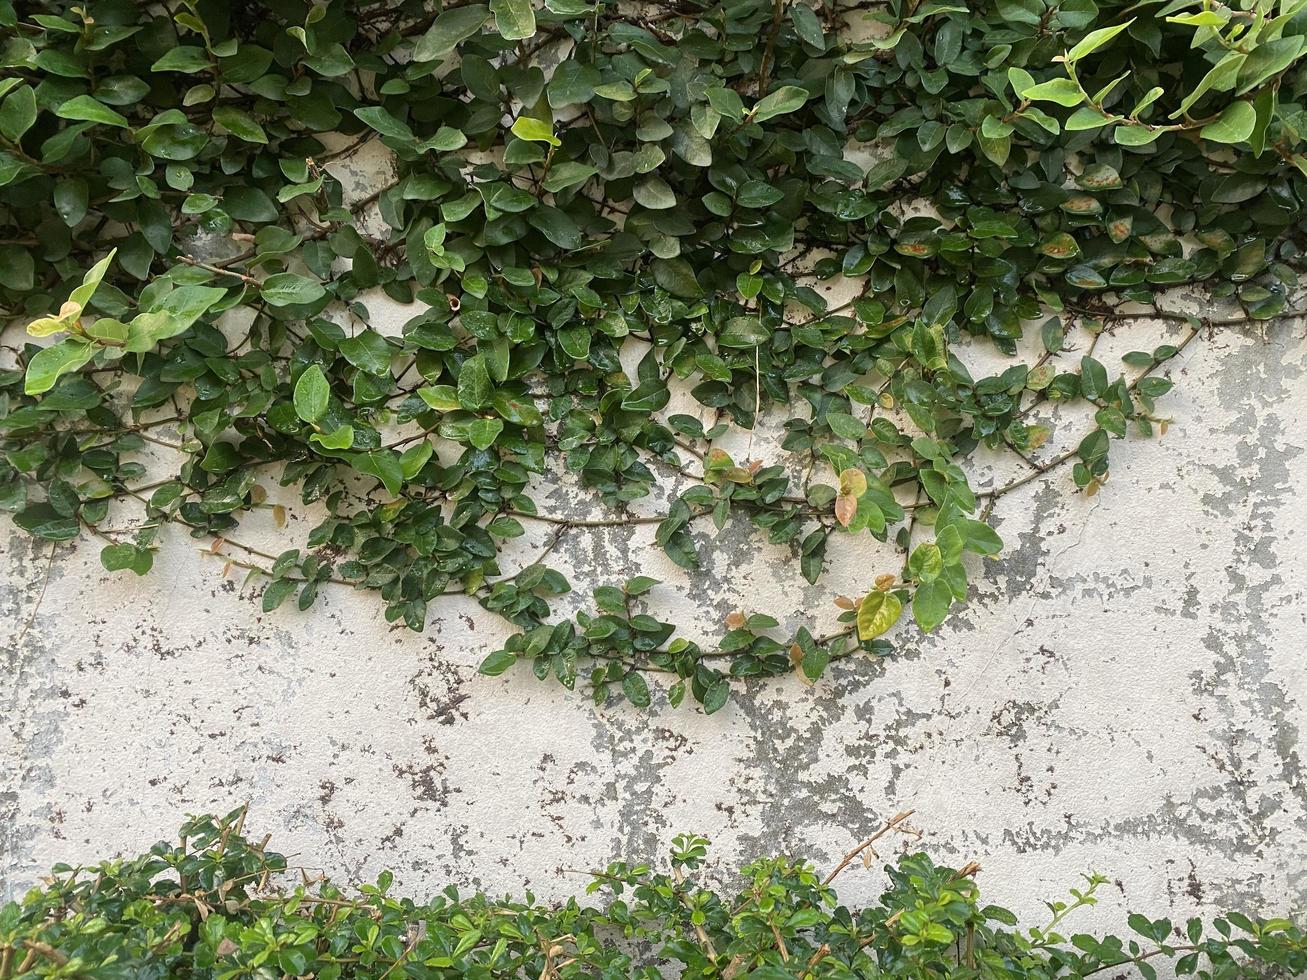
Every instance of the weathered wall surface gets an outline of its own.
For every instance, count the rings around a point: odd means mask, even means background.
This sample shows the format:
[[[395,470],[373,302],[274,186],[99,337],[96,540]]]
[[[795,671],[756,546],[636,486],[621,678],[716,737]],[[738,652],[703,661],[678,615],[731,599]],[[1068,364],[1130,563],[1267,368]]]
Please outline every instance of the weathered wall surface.
[[[261,614],[256,591],[174,534],[146,580],[102,571],[94,542],[51,552],[1,524],[4,683],[0,724],[0,872],[7,895],[25,887],[53,862],[135,850],[175,830],[180,814],[252,804],[251,826],[339,878],[362,881],[389,865],[408,894],[432,891],[450,877],[495,890],[577,893],[583,880],[562,870],[660,856],[674,833],[690,829],[713,838],[719,862],[785,847],[827,864],[897,809],[916,807],[925,845],[942,858],[980,861],[990,897],[1029,911],[1094,868],[1120,882],[1091,916],[1116,923],[1126,908],[1180,914],[1231,906],[1300,911],[1307,902],[1307,805],[1301,734],[1307,725],[1307,498],[1297,489],[1307,483],[1307,341],[1301,324],[1281,324],[1262,335],[1229,329],[1196,341],[1170,369],[1179,384],[1164,406],[1177,419],[1165,439],[1117,446],[1110,484],[1093,499],[1070,494],[1069,472],[1060,469],[1004,498],[995,515],[1009,550],[980,568],[971,600],[929,638],[900,625],[893,659],[843,661],[811,690],[794,680],[756,684],[711,718],[688,708],[601,709],[520,669],[493,680],[475,670],[506,629],[471,602],[443,606],[423,636],[387,626],[373,597],[333,588],[312,612]],[[788,551],[769,547],[741,520],[722,530],[696,577],[679,572],[651,544],[650,526],[568,533],[551,558],[579,591],[639,572],[665,579],[650,600],[695,635],[714,636],[732,608],[778,613],[787,626],[834,617],[833,594],[857,594],[893,559],[865,543],[844,552],[815,588],[802,581]],[[538,495],[542,509],[601,511],[563,483]],[[1130,327],[1099,347],[1105,362],[1143,345]],[[850,901],[876,892],[878,873],[854,873],[841,880]],[[1081,429],[1068,419],[1057,438],[1073,441]],[[302,537],[313,522],[306,516],[285,532]],[[523,548],[538,547],[546,528],[534,528]],[[977,487],[1005,475],[978,471]]]

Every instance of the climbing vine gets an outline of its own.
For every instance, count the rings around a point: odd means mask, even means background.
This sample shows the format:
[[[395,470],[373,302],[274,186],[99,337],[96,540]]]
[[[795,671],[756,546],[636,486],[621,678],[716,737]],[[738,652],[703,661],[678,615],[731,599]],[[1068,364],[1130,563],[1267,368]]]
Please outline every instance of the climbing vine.
[[[165,524],[180,525],[263,583],[263,608],[310,607],[329,582],[378,592],[388,619],[420,631],[441,596],[469,595],[522,629],[481,668],[494,674],[526,659],[540,676],[647,705],[650,673],[667,673],[673,704],[689,695],[713,712],[729,698],[731,679],[796,671],[813,680],[837,657],[889,650],[883,635],[906,613],[930,631],[967,595],[967,555],[995,556],[1002,543],[986,519],[1004,494],[1066,463],[1068,489],[1095,494],[1109,477],[1112,441],[1164,430],[1165,365],[1206,330],[1282,316],[1297,280],[1307,168],[1303,62],[1307,0],[1157,2],[688,0],[648,5],[559,0],[325,0],[0,2],[0,308],[32,338],[9,333],[0,385],[0,504],[19,527],[52,543],[97,536],[106,569],[148,573]],[[656,543],[683,568],[699,564],[697,526],[736,515],[793,554],[816,583],[833,535],[868,535],[902,550],[902,567],[875,570],[833,634],[780,637],[773,617],[736,615],[713,650],[687,640],[642,608],[651,578],[597,588],[593,613],[558,621],[549,604],[571,586],[547,561],[558,536],[593,526],[656,523]],[[242,516],[265,507],[270,479],[326,510],[301,547],[264,553],[234,534]],[[1094,356],[1098,336],[1140,317],[1175,323],[1174,341],[1108,364]],[[540,511],[531,492],[565,469],[613,513],[593,522]],[[718,441],[775,410],[783,414],[783,466],[730,455]],[[1092,409],[1088,429],[1050,457],[1038,408],[1077,401]],[[980,448],[1015,453],[1028,475],[988,487],[972,487],[962,464]],[[549,547],[521,568],[501,568],[500,549],[534,522],[553,526]],[[657,490],[659,473],[691,484],[656,517],[633,516],[627,505]],[[976,377],[956,350],[983,341],[1012,360],[1000,374]],[[344,179],[359,156],[384,150],[393,175],[360,190]],[[1198,286],[1227,312],[1194,318],[1173,299],[1177,287]],[[413,305],[401,330],[384,329],[374,316],[382,299]],[[822,285],[854,283],[848,302],[830,303]],[[177,461],[160,479],[146,451]]]

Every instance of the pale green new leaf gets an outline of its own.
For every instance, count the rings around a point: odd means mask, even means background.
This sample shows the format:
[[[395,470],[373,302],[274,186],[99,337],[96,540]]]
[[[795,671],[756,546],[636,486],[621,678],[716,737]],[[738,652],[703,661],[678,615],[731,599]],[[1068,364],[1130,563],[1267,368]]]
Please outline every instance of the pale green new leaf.
[[[1257,121],[1257,113],[1252,104],[1246,101],[1237,101],[1228,105],[1217,120],[1203,127],[1200,134],[1203,138],[1225,144],[1235,144],[1243,142],[1251,136]]]
[[[553,133],[553,126],[551,122],[522,114],[512,123],[511,132],[520,139],[538,142],[542,142],[554,147],[560,146],[561,142]]]
[[[75,304],[81,309],[85,308],[103,279],[118,250],[116,246],[102,259],[95,264],[86,274],[83,279],[82,284],[72,291],[68,302]]]
[[[1146,145],[1155,141],[1167,130],[1163,127],[1155,128],[1142,125],[1118,125],[1114,132],[1114,139],[1121,146],[1139,146]]]
[[[1071,78],[1056,78],[1049,81],[1029,87],[1019,93],[1020,97],[1028,101],[1049,101],[1065,107],[1078,106],[1085,98],[1079,86]]]
[[[1134,23],[1133,18],[1120,24],[1092,31],[1068,51],[1065,57],[1066,62],[1073,65],[1081,59],[1096,51]]]
[[[536,22],[531,0],[491,0],[490,9],[495,18],[496,30],[505,40],[515,41],[529,39],[536,34]]]
[[[344,424],[329,433],[313,433],[310,437],[310,442],[329,450],[349,450],[353,445],[355,434],[353,427],[348,424]]]
[[[29,395],[40,394],[50,390],[62,375],[79,368],[89,362],[99,348],[85,341],[69,338],[39,351],[28,364],[24,384],[24,392]]]

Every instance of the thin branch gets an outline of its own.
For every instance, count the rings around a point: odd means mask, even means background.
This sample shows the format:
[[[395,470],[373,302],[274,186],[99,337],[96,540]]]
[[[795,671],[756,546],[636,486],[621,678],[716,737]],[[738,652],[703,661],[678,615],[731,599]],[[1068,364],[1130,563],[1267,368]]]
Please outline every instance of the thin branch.
[[[908,810],[899,813],[890,818],[879,830],[846,854],[840,862],[827,876],[822,882],[823,887],[830,885],[841,872],[856,858],[887,834],[897,829],[916,812]]]

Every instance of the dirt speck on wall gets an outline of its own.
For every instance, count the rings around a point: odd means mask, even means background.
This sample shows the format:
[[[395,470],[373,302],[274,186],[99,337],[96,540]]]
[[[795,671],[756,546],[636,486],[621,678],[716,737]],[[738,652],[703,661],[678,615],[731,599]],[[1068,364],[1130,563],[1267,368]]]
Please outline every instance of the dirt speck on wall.
[[[1307,383],[1303,325],[1285,323],[1263,334],[1230,330],[1197,340],[1171,369],[1178,386],[1158,408],[1176,419],[1165,438],[1116,443],[1110,482],[1093,499],[1074,494],[1065,468],[1005,496],[994,518],[1007,546],[1000,559],[973,565],[973,594],[932,636],[900,624],[892,658],[843,660],[811,689],[793,679],[744,687],[718,715],[669,708],[658,691],[651,710],[593,708],[587,696],[536,681],[525,667],[488,679],[476,667],[509,628],[469,600],[434,607],[423,635],[388,625],[374,596],[332,587],[310,612],[261,613],[258,589],[171,529],[148,578],[103,572],[94,542],[51,549],[1,524],[4,685],[0,715],[0,868],[5,896],[18,895],[53,863],[136,851],[173,832],[183,814],[252,804],[251,825],[299,862],[359,882],[390,866],[405,894],[432,893],[451,879],[493,890],[575,895],[583,881],[562,869],[659,858],[678,831],[708,835],[720,866],[760,853],[787,849],[828,865],[893,812],[913,807],[923,846],[945,861],[979,861],[990,898],[1034,915],[1091,868],[1119,883],[1083,921],[1119,922],[1126,909],[1180,917],[1234,906],[1267,912],[1301,910],[1307,902],[1307,794],[1301,758],[1307,707]],[[705,568],[687,576],[654,548],[648,525],[568,533],[550,557],[584,601],[590,588],[642,573],[664,580],[647,598],[655,612],[696,636],[717,637],[730,610],[767,611],[788,626],[834,620],[833,595],[861,593],[894,554],[864,537],[842,544],[817,587],[805,583],[789,549],[770,546],[745,520],[698,530]],[[315,518],[295,511],[285,531],[252,520],[240,535],[279,548],[302,542]],[[557,512],[607,512],[561,475],[535,494]],[[840,879],[848,902],[874,894],[884,881],[874,869]],[[1099,350],[1137,348],[1125,326]],[[548,529],[535,527],[520,546],[527,555]],[[666,485],[644,507],[665,507]]]

